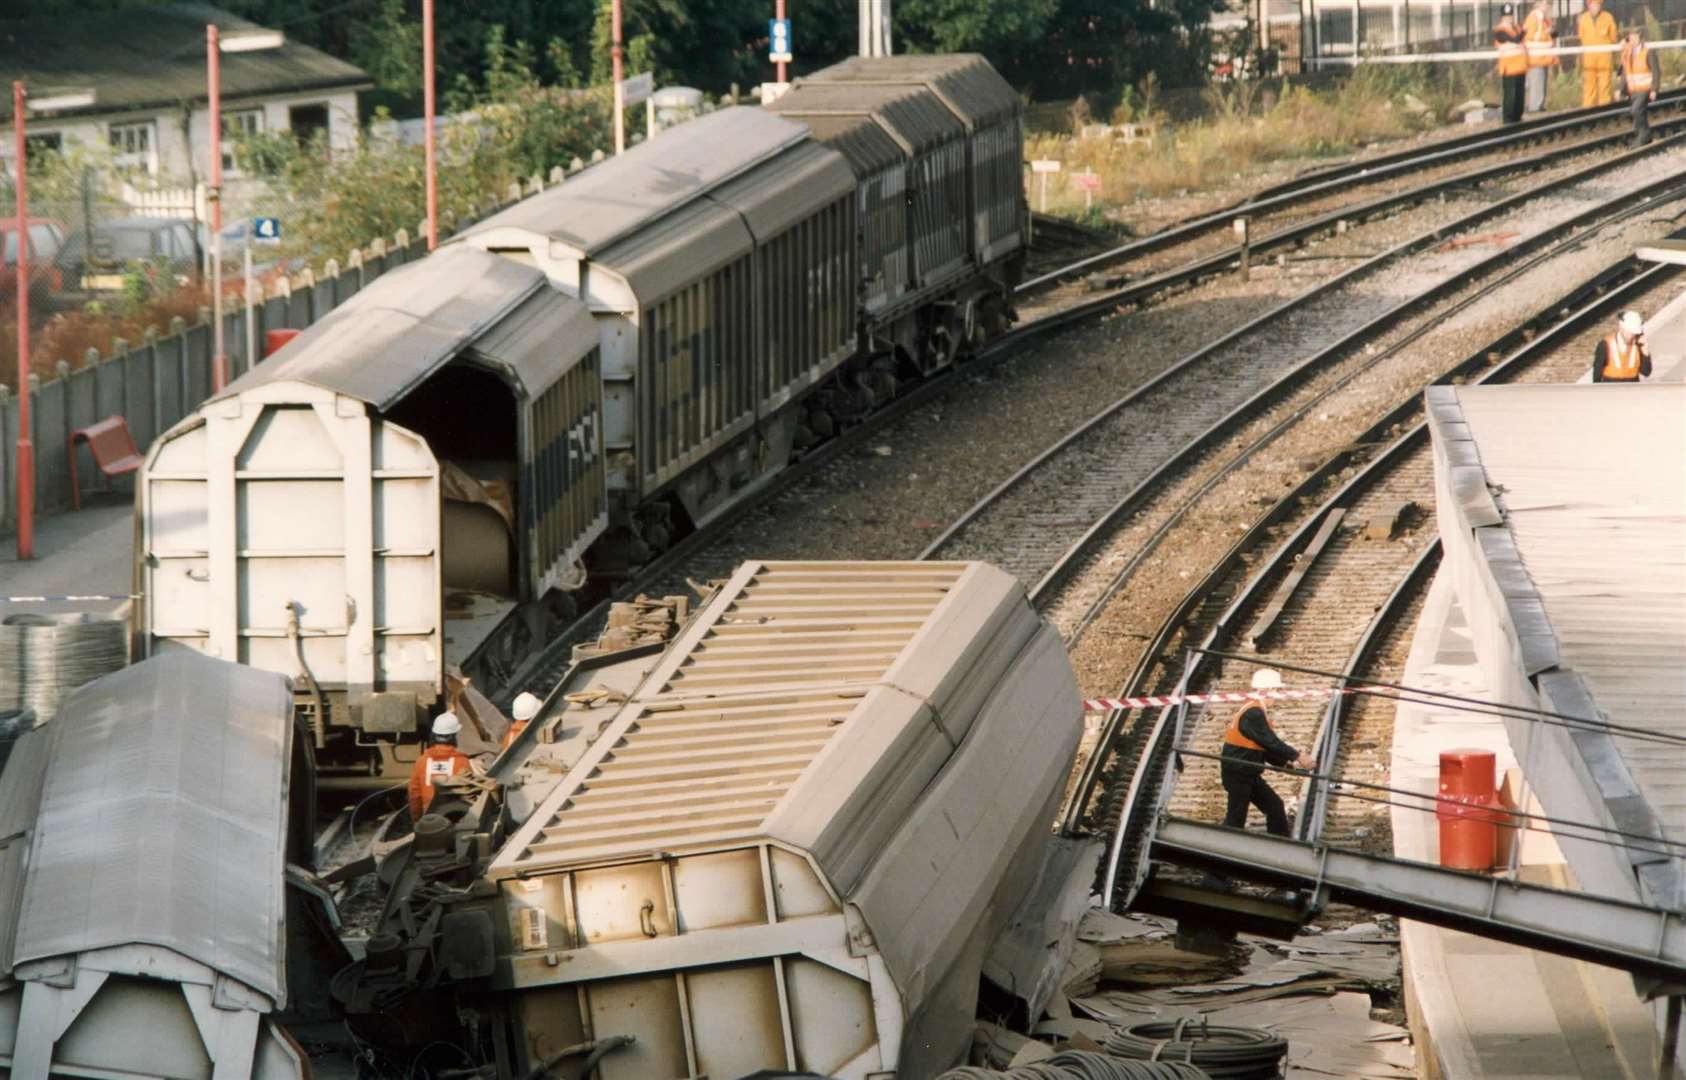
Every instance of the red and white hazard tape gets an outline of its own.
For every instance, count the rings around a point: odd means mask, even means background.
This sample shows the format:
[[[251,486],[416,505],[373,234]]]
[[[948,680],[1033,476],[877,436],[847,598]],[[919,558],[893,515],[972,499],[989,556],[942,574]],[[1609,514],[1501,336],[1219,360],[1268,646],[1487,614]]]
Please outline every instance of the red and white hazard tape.
[[[1290,689],[1289,688],[1248,691],[1220,691],[1202,694],[1166,695],[1154,695],[1135,697],[1085,699],[1084,706],[1085,713],[1104,713],[1116,710],[1171,706],[1185,704],[1241,703],[1253,699],[1278,700],[1302,700],[1326,698],[1337,694],[1379,691],[1386,688],[1365,686]]]

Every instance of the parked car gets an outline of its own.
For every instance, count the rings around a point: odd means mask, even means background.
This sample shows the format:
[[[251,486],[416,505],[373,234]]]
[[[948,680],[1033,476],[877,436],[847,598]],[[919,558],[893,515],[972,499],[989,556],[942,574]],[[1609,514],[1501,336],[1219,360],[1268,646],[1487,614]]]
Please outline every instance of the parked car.
[[[29,217],[28,222],[30,273],[33,279],[33,298],[46,300],[43,310],[54,302],[63,289],[63,276],[57,260],[65,243],[66,231],[63,223],[52,219]],[[3,260],[0,264],[0,299],[11,297],[16,293],[19,230],[17,217],[0,219],[0,242],[3,246]]]
[[[122,291],[128,271],[137,264],[154,268],[153,272],[172,276],[177,284],[189,284],[199,273],[201,247],[192,222],[184,219],[132,217],[100,222],[86,233],[72,232],[60,251],[59,264],[66,281],[65,299],[85,302]]]

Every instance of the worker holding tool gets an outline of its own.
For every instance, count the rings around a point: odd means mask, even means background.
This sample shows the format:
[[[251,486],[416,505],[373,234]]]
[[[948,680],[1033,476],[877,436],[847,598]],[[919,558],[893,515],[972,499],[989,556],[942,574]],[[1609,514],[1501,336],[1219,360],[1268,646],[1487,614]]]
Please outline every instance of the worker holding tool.
[[[1521,27],[1517,24],[1514,5],[1507,3],[1501,7],[1501,18],[1493,32],[1493,43],[1498,52],[1498,71],[1503,87],[1503,120],[1506,125],[1520,122],[1523,113],[1525,81],[1529,68],[1529,59]]]
[[[417,821],[425,813],[435,794],[434,786],[437,781],[469,771],[470,763],[468,756],[457,749],[457,738],[461,730],[461,723],[452,712],[444,712],[433,721],[431,729],[431,743],[415,761],[408,784],[409,806],[412,822]]]
[[[1245,828],[1249,806],[1255,806],[1264,814],[1267,833],[1280,836],[1288,836],[1289,826],[1283,801],[1264,780],[1262,765],[1285,766],[1291,764],[1303,769],[1315,769],[1314,760],[1287,744],[1277,736],[1269,720],[1264,694],[1282,687],[1281,675],[1273,669],[1261,669],[1253,674],[1251,699],[1233,714],[1225,733],[1220,772],[1221,780],[1227,796],[1227,811],[1223,825],[1234,828]]]
[[[1652,374],[1652,360],[1644,340],[1644,319],[1637,311],[1627,310],[1619,317],[1617,331],[1599,342],[1595,348],[1592,366],[1592,382],[1638,383]]]
[[[527,727],[540,710],[543,701],[530,692],[522,692],[514,700],[512,704],[513,721],[510,725],[504,737],[501,749],[506,751]]]
[[[1629,99],[1635,135],[1634,144],[1635,148],[1645,146],[1652,139],[1648,123],[1648,107],[1656,98],[1656,72],[1641,30],[1637,28],[1629,31],[1621,53],[1621,62],[1623,73],[1623,91]]]
[[[1613,56],[1611,52],[1590,52],[1581,54],[1580,67],[1583,85],[1582,98],[1583,108],[1611,104]],[[1619,41],[1619,32],[1614,17],[1603,9],[1602,0],[1587,0],[1586,7],[1577,20],[1577,32],[1581,46],[1614,45]]]
[[[1547,0],[1536,0],[1523,23],[1524,40],[1528,53],[1528,68],[1525,81],[1525,112],[1536,113],[1544,110],[1549,72],[1558,62],[1557,56],[1549,52],[1557,44],[1554,24],[1549,11]]]

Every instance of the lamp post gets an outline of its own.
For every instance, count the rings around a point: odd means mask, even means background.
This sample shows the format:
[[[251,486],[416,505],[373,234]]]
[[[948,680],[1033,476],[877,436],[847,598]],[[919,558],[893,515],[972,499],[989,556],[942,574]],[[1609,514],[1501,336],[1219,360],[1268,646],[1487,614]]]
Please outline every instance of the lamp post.
[[[623,65],[622,0],[612,0],[612,29],[611,48],[614,119],[613,126],[615,154],[619,155],[624,151],[625,139],[623,110],[624,106]]]
[[[424,156],[427,246],[429,252],[436,248],[438,240],[435,123],[435,63],[434,0],[423,0],[424,136]]]
[[[13,81],[13,98],[15,140],[17,249],[16,266],[17,300],[17,361],[19,392],[19,427],[16,443],[16,461],[17,557],[21,560],[33,558],[33,522],[35,470],[31,429],[31,392],[29,372],[29,295],[28,272],[29,238],[27,223],[25,119],[24,110],[26,91],[22,81]]]
[[[787,83],[787,69],[786,62],[781,59],[776,61],[776,82],[781,85]],[[776,0],[775,7],[775,18],[781,22],[787,18],[786,0]]]
[[[278,31],[258,29],[240,30],[223,36],[215,23],[207,23],[208,120],[210,129],[210,154],[207,199],[210,204],[213,320],[212,392],[220,392],[227,382],[227,363],[224,346],[222,279],[222,190],[220,54],[224,52],[236,53],[278,48],[284,43],[284,35]],[[248,356],[247,363],[251,365],[253,358]]]

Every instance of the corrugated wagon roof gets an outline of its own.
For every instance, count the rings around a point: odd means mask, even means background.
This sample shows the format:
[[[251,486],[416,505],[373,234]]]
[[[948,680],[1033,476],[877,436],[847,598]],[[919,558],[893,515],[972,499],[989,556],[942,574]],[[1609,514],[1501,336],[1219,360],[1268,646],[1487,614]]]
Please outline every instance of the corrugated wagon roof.
[[[180,3],[0,21],[0,70],[23,80],[37,96],[61,87],[95,88],[96,100],[91,107],[53,115],[100,114],[206,100],[205,26],[213,22],[225,31],[259,29],[257,24],[206,4]],[[372,80],[362,69],[301,43],[289,39],[277,49],[224,54],[220,67],[224,100],[321,89],[370,86]],[[10,95],[0,102],[0,118],[11,119]]]
[[[921,85],[929,88],[970,126],[990,123],[1020,111],[1019,96],[980,54],[954,54],[934,55],[904,54],[886,57],[852,57],[807,77],[814,82],[901,85]]]
[[[528,819],[492,866],[495,877],[646,853],[730,843],[763,835],[773,814],[824,751],[856,724],[875,722],[871,703],[889,693],[897,699],[889,712],[921,711],[935,734],[945,721],[935,713],[965,673],[941,658],[974,648],[978,635],[1024,605],[1021,591],[1006,575],[977,563],[748,563],[694,620],[585,756]],[[963,730],[939,736],[958,742]]]
[[[137,664],[78,689],[53,724],[29,737],[48,741],[44,774],[22,890],[13,959],[19,963],[132,944],[160,945],[240,981],[281,1004],[285,996],[283,942],[283,867],[293,702],[286,678],[184,650]]]
[[[629,236],[655,220],[686,205],[713,188],[808,137],[808,128],[754,106],[723,109],[666,131],[619,156],[494,215],[465,232],[465,238],[499,229],[514,229],[550,238],[589,256]]]

